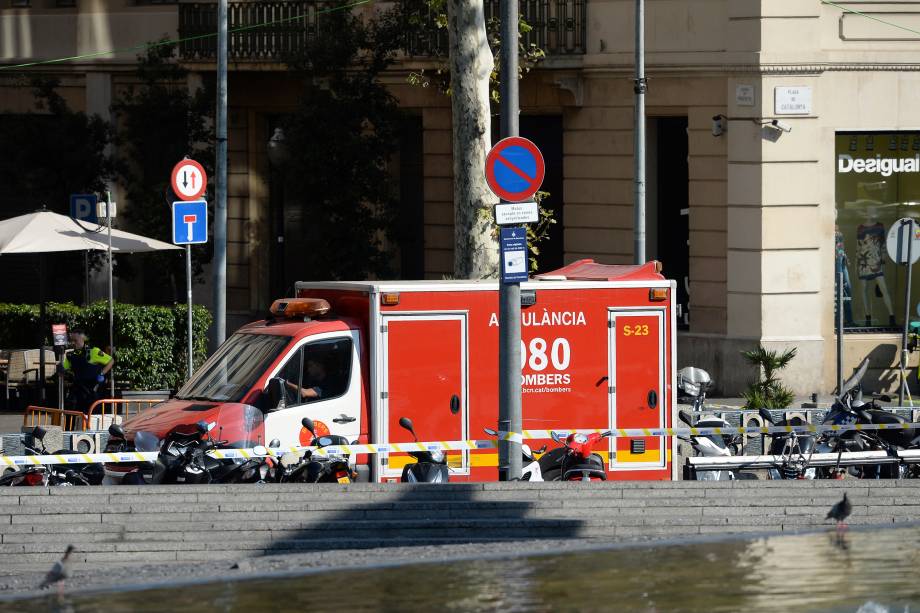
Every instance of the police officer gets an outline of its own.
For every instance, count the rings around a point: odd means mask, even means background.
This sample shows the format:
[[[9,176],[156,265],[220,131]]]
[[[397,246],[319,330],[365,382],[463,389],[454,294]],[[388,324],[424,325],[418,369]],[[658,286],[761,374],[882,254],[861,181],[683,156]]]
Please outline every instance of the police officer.
[[[87,413],[90,407],[99,397],[98,387],[105,382],[105,376],[114,366],[115,360],[97,347],[86,346],[86,335],[83,329],[75,328],[70,333],[70,340],[74,348],[65,354],[59,369],[63,371],[71,371],[74,377],[74,381],[71,390],[71,399],[76,409]]]

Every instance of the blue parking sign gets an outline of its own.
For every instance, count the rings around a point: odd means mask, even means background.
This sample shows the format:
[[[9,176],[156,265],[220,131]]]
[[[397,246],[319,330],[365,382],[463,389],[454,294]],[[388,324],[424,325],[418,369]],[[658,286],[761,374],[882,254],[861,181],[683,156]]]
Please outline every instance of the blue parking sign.
[[[97,209],[97,196],[94,194],[70,194],[70,216],[74,219],[98,224]]]
[[[208,213],[206,201],[178,201],[173,203],[172,225],[173,229],[172,236],[172,242],[177,245],[195,244],[206,243],[208,239],[207,222]]]

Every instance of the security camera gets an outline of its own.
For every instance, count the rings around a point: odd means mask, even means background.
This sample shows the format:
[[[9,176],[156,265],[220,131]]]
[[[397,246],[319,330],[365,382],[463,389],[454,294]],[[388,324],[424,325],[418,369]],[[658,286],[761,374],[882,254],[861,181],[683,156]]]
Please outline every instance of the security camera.
[[[721,136],[724,132],[726,127],[725,122],[726,117],[720,114],[712,117],[712,135],[715,137]]]
[[[777,119],[774,119],[770,121],[769,125],[774,128],[781,131],[786,133],[791,132],[792,128],[790,125]]]

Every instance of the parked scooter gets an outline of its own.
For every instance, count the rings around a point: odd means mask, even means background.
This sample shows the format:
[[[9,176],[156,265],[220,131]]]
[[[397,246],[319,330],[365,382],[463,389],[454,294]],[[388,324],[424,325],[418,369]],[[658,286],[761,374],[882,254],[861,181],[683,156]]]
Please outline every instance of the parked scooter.
[[[350,483],[356,480],[357,474],[349,463],[349,456],[344,454],[318,453],[307,451],[301,456],[297,454],[285,454],[281,459],[280,480],[311,483]],[[338,435],[327,435],[316,438],[314,424],[310,418],[305,417],[301,420],[303,427],[307,429],[313,437],[311,445],[320,448],[350,444],[346,438]]]
[[[400,482],[441,483],[449,482],[449,471],[444,452],[441,450],[409,451],[410,456],[416,459],[415,463],[404,466]],[[411,419],[402,416],[399,420],[399,425],[410,432],[417,443],[418,440]]]
[[[730,424],[723,418],[710,414],[704,414],[706,394],[712,385],[712,379],[708,372],[703,369],[694,367],[684,367],[677,374],[678,391],[681,397],[692,404],[692,415],[680,410],[677,417],[687,425],[702,428],[729,428]],[[696,455],[706,457],[729,457],[739,454],[741,436],[736,434],[727,434],[723,435],[706,435],[692,436],[688,439]],[[738,472],[732,470],[692,471],[685,467],[685,479],[694,480],[734,480],[739,478]],[[693,423],[693,414],[699,417],[697,423]]]
[[[542,473],[546,481],[554,480],[571,481],[595,481],[606,480],[607,476],[603,460],[600,455],[594,452],[594,446],[603,439],[611,436],[613,432],[609,431],[586,434],[574,432],[563,438],[555,431],[550,432],[552,440],[562,445],[560,451],[554,450],[544,455],[542,459],[552,454],[559,459],[558,463]]]
[[[691,435],[689,441],[696,455],[704,457],[730,457],[738,454],[738,435],[724,435],[710,434],[708,435]],[[682,410],[678,412],[679,420],[691,427],[708,428],[726,428],[731,427],[727,421],[714,415],[703,415],[694,426],[691,415]],[[684,479],[693,480],[711,480],[716,481],[737,479],[736,473],[731,470],[720,470],[694,471],[686,470]]]
[[[540,482],[544,481],[542,467],[541,469],[540,459],[537,458],[537,454],[543,455],[546,451],[546,444],[535,452],[531,448],[528,444],[522,443],[521,447],[522,453],[522,474],[520,480],[525,481]],[[489,428],[484,428],[484,431],[491,436],[495,437],[498,435],[497,431]],[[559,448],[561,451],[565,448]]]
[[[104,476],[104,472],[101,464],[89,463],[75,463],[65,465],[55,464],[44,466],[29,466],[8,471],[0,477],[0,487],[7,486],[35,486],[39,485],[58,486],[100,485]],[[32,431],[31,438],[38,443],[31,446],[26,443],[26,435],[21,435],[21,441],[29,455],[47,455],[52,454],[45,446],[44,441],[47,431],[37,425]],[[53,451],[53,455],[69,455],[79,453],[69,449]]]

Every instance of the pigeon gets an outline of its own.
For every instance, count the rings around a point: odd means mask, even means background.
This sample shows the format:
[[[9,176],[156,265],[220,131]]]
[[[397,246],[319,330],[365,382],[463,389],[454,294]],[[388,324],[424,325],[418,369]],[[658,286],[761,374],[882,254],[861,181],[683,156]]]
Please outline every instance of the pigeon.
[[[61,560],[55,562],[51,568],[39,588],[43,589],[57,583],[59,590],[63,587],[61,582],[68,577],[68,560],[69,556],[76,548],[72,545],[68,545],[65,553]]]
[[[844,520],[852,513],[852,506],[845,493],[844,492],[843,499],[832,507],[828,513],[825,519],[834,519],[838,522],[837,525],[838,530],[847,528]]]

